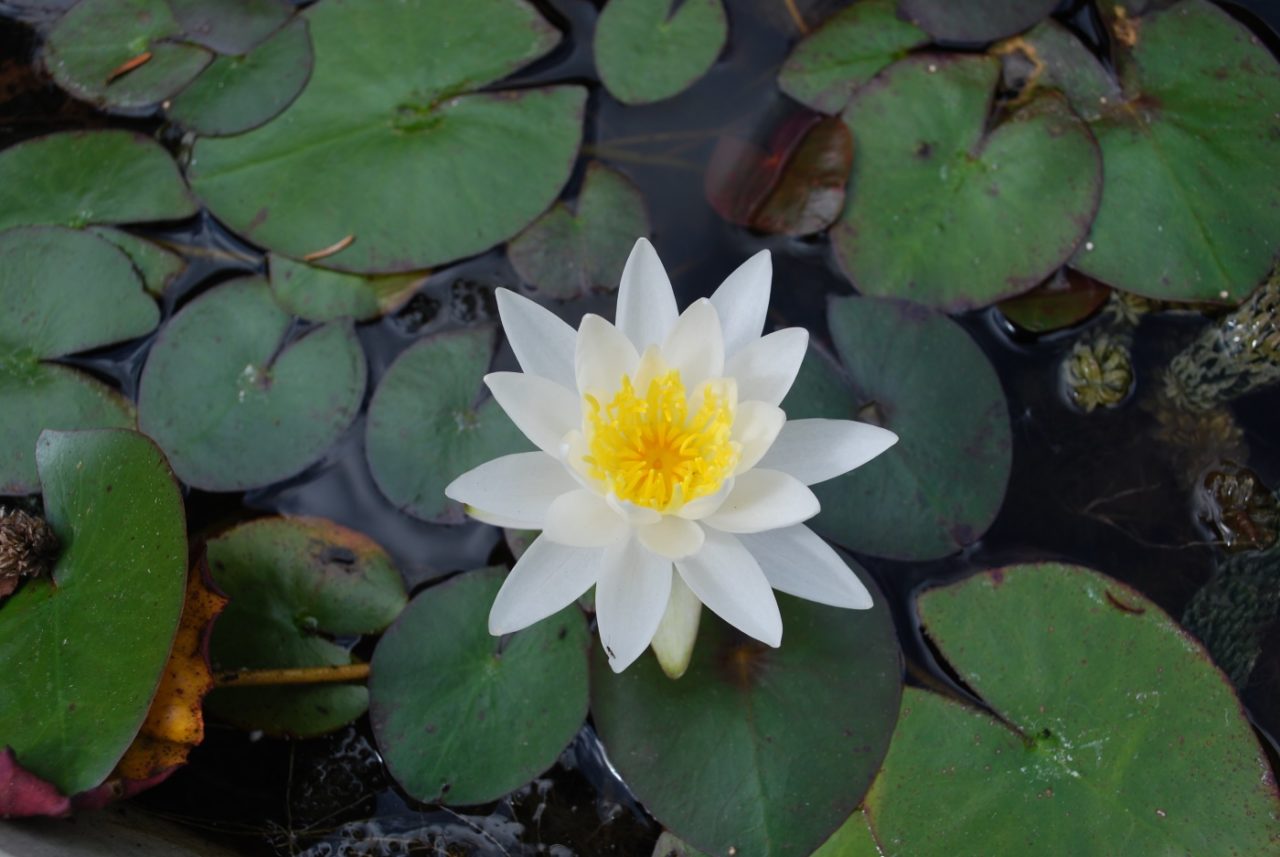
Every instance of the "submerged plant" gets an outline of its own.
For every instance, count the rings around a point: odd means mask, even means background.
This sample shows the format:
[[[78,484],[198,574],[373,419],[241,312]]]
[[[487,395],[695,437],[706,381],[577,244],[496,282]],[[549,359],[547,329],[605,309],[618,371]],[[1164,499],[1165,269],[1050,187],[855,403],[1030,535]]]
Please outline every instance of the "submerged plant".
[[[838,554],[802,523],[817,514],[820,505],[808,486],[850,471],[884,451],[898,439],[891,431],[853,421],[818,419],[788,421],[780,406],[806,353],[808,331],[792,328],[761,336],[770,292],[771,261],[764,251],[737,268],[710,299],[699,299],[679,315],[668,276],[650,243],[639,240],[622,272],[616,325],[588,314],[576,332],[545,309],[508,291],[498,292],[501,319],[524,373],[495,372],[484,379],[497,401],[540,451],[504,456],[473,469],[447,486],[447,496],[466,504],[473,517],[502,526],[543,530],[504,583],[489,616],[491,633],[512,633],[562,609],[594,585],[600,635],[612,669],[622,671],[651,643],[666,673],[678,677],[688,665],[703,604],[747,634],[775,648],[781,643],[782,623],[772,589],[848,609],[870,607],[870,596]]]

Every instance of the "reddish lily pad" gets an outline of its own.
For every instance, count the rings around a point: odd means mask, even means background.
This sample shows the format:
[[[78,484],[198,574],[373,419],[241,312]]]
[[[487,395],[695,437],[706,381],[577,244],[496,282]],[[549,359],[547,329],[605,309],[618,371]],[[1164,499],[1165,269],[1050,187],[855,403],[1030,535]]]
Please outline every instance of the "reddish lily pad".
[[[1003,316],[1022,330],[1033,333],[1044,333],[1075,325],[1090,317],[1106,303],[1111,290],[1097,281],[1071,269],[1060,269],[1053,277],[1030,291],[999,303],[998,308]]]

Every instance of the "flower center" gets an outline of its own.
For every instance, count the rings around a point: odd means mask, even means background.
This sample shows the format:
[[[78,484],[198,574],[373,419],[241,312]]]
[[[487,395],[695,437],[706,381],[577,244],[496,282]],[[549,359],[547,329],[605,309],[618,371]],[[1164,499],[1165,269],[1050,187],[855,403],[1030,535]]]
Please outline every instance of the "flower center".
[[[591,477],[602,482],[620,499],[663,512],[673,512],[689,501],[715,493],[737,465],[740,445],[730,440],[733,418],[729,399],[707,387],[696,411],[690,413],[690,402],[677,370],[671,370],[653,379],[642,396],[635,390],[630,377],[624,376],[618,393],[604,406],[593,396],[585,395],[587,454],[583,457]]]

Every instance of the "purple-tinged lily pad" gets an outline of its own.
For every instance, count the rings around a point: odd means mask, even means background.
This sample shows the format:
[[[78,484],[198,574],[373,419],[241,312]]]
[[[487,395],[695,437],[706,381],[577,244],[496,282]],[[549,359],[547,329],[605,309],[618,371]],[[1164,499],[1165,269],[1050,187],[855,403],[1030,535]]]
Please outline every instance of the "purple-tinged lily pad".
[[[951,42],[980,43],[1013,35],[1026,29],[1049,16],[1058,4],[1060,0],[900,0],[899,7],[903,14],[935,38]]]

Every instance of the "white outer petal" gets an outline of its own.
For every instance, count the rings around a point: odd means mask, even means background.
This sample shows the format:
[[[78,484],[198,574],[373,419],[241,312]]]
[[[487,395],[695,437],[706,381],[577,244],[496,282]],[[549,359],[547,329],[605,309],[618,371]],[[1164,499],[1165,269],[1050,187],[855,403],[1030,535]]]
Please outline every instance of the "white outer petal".
[[[831,479],[856,468],[879,455],[895,444],[899,438],[892,432],[873,425],[853,421],[815,418],[788,421],[758,466],[786,472],[808,485]]]
[[[672,679],[680,678],[688,667],[696,640],[700,620],[702,604],[689,588],[680,574],[674,574],[671,592],[666,610],[651,643],[652,648],[665,674]]]
[[[720,322],[715,308],[708,299],[702,298],[690,305],[678,319],[675,326],[663,344],[661,351],[663,359],[670,367],[679,371],[682,382],[687,389],[692,389],[707,379],[724,375],[724,345]]]
[[[781,644],[782,622],[773,591],[757,562],[737,538],[731,534],[708,530],[704,547],[697,555],[677,561],[676,566],[682,577],[699,600],[719,616],[745,633],[771,646],[777,647]]]
[[[560,461],[543,452],[528,452],[503,456],[480,465],[454,479],[444,490],[447,497],[478,509],[491,520],[502,519],[502,525],[528,529],[541,529],[549,506],[556,497],[577,488],[577,482],[568,472]]]
[[[610,545],[626,537],[630,531],[630,526],[602,497],[589,489],[578,488],[561,495],[552,502],[546,512],[543,537],[563,545],[577,547],[600,547]]]
[[[559,611],[582,595],[598,579],[606,549],[586,549],[561,546],[539,536],[530,545],[506,579],[495,600],[489,616],[490,634],[499,635],[515,632]]]
[[[640,359],[636,348],[620,330],[598,315],[586,314],[578,328],[574,363],[576,378],[574,388],[582,395],[592,393],[599,399],[602,406],[618,391],[623,376],[634,374]]]
[[[794,381],[806,353],[809,333],[801,328],[787,328],[772,333],[749,344],[727,362],[725,374],[737,380],[740,401],[757,400],[778,406],[782,402]]]
[[[697,553],[704,544],[705,536],[703,529],[697,523],[667,514],[655,523],[637,528],[637,536],[644,547],[654,553],[672,560],[679,559]]]
[[[734,489],[717,512],[704,519],[706,524],[717,529],[735,533],[753,533],[790,526],[811,518],[819,512],[821,506],[811,490],[797,479],[780,471],[757,468],[737,476]]]
[[[735,414],[730,438],[741,445],[740,458],[734,472],[740,474],[756,466],[772,445],[786,422],[786,415],[778,406],[759,401],[745,401],[739,405]]]
[[[757,561],[773,588],[801,598],[837,607],[866,610],[872,606],[872,597],[855,573],[825,541],[805,525],[796,526],[754,534],[738,536],[740,540]]]
[[[563,440],[569,432],[579,428],[581,423],[580,400],[574,392],[540,376],[513,372],[497,372],[486,375],[484,380],[495,399],[515,424],[536,446],[554,457],[560,457]]]
[[[672,584],[672,561],[653,554],[642,547],[636,539],[627,539],[608,548],[603,563],[603,570],[597,583],[595,603],[600,638],[612,669],[619,673],[632,663],[652,641],[667,607]]]
[[[544,377],[562,386],[573,388],[574,381],[575,332],[571,326],[542,306],[507,289],[499,288],[495,293],[504,332],[524,372]]]
[[[710,299],[719,314],[722,328],[725,354],[729,358],[759,338],[763,330],[770,295],[772,271],[771,255],[768,250],[762,250],[741,264],[717,289]]]
[[[676,321],[678,314],[675,298],[668,276],[652,244],[645,238],[639,238],[636,243],[624,267],[619,288],[616,315],[617,326],[634,344],[641,353],[650,345],[660,345],[666,338]]]

